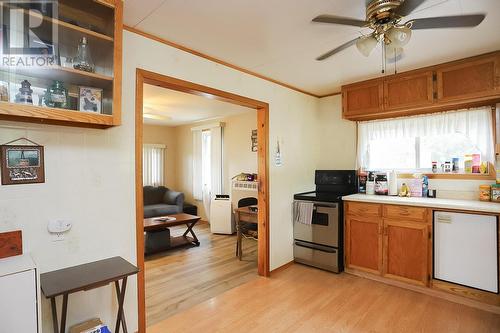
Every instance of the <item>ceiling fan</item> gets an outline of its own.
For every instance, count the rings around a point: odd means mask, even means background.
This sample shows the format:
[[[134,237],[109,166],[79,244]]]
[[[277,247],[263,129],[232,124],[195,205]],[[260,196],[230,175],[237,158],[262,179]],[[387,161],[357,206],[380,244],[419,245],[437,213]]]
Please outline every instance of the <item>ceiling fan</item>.
[[[328,52],[315,59],[320,61],[324,60],[341,51],[355,44],[359,51],[365,56],[369,56],[378,43],[382,43],[386,58],[396,58],[403,50],[402,48],[409,42],[413,30],[468,27],[474,27],[479,25],[483,21],[486,16],[482,14],[436,17],[412,19],[402,24],[404,17],[409,15],[420,5],[426,0],[372,0],[367,2],[366,11],[366,20],[361,20],[330,15],[321,15],[316,17],[311,21],[315,22],[346,25],[364,28],[371,28],[373,31],[367,35],[361,36],[345,43]]]

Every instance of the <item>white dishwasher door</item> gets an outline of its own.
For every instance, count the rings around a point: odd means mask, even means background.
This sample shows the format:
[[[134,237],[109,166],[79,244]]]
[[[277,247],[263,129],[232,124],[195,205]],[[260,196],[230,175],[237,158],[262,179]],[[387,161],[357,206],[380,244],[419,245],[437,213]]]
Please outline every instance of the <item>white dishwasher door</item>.
[[[434,278],[445,281],[483,290],[498,294],[498,228],[496,216],[455,213],[436,211],[434,215]]]

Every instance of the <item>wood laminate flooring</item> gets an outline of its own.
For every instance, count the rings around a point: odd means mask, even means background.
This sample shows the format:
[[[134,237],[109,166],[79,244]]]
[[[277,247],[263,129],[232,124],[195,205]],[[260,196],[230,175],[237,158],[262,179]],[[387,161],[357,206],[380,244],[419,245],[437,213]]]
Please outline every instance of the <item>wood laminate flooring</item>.
[[[195,232],[201,243],[199,247],[188,247],[169,251],[146,257],[145,266],[146,298],[146,318],[148,327],[178,312],[189,308],[235,287],[245,283],[257,277],[257,242],[243,239],[243,260],[239,261],[235,255],[236,235],[214,235],[210,233],[210,228],[207,222],[201,221],[194,228]],[[186,230],[184,226],[170,228],[172,236],[180,235]]]
[[[360,333],[393,332],[428,332],[445,333],[456,332],[465,333],[500,332],[500,315],[487,312],[430,296],[347,274],[337,275],[294,263],[290,268],[278,272],[269,279],[258,277],[247,283],[171,317],[148,329],[148,333],[192,332],[352,332]]]

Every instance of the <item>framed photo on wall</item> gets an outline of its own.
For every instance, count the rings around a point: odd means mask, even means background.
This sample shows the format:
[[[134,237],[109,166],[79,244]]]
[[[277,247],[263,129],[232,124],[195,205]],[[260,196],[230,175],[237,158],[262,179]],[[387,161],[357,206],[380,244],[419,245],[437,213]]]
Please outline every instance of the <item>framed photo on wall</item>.
[[[257,132],[257,130],[252,130],[251,139],[251,151],[253,152],[257,152],[258,150]]]
[[[79,111],[88,112],[98,113],[102,113],[102,100],[103,90],[101,89],[89,87],[79,86]]]
[[[14,185],[20,184],[45,183],[44,165],[44,150],[43,146],[11,145],[0,145],[0,152],[1,162],[0,164],[2,180],[1,178],[2,185]]]

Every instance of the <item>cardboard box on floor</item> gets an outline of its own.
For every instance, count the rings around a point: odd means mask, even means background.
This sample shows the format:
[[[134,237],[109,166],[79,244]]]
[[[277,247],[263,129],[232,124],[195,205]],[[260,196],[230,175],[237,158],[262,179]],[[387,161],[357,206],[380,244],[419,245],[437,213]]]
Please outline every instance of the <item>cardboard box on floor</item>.
[[[70,328],[70,333],[79,333],[86,332],[86,331],[102,324],[101,320],[97,318],[95,318],[86,321],[82,323],[75,325]]]

